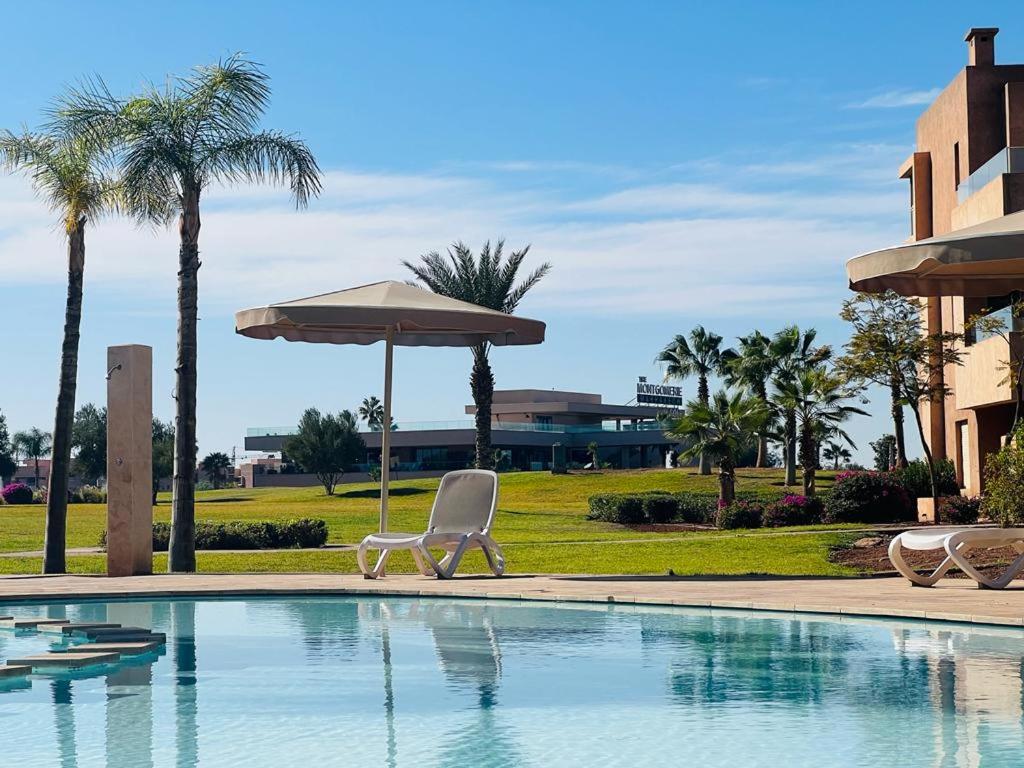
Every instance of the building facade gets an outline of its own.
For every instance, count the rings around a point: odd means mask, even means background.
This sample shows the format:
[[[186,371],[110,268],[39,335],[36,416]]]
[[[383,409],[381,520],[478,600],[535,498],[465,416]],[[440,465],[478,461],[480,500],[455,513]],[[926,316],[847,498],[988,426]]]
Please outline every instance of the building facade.
[[[495,390],[492,409],[492,443],[499,469],[526,471],[549,470],[558,445],[569,465],[584,466],[591,461],[589,448],[595,444],[600,462],[618,468],[639,468],[664,466],[666,453],[679,442],[665,435],[658,417],[671,410],[668,406],[606,404],[599,394],[549,390]],[[401,478],[419,477],[472,466],[475,456],[475,429],[473,419],[444,422],[400,423],[391,436],[392,466]],[[288,471],[278,458],[247,461],[240,470],[245,486],[314,484],[315,480],[287,476]],[[295,428],[249,428],[244,449],[280,455]],[[380,463],[381,432],[367,431],[362,433],[368,449],[367,463],[357,468],[362,472]],[[468,417],[475,414],[474,406],[465,406]]]
[[[900,168],[899,175],[910,183],[910,241],[939,236],[1024,209],[1024,65],[997,65],[995,51],[996,28],[972,28],[966,36],[967,64],[933,101],[916,123],[916,149]],[[964,333],[967,320],[984,311],[1004,311],[1011,341],[997,335],[984,338],[967,332],[962,348],[962,365],[948,365],[943,374],[950,393],[943,402],[932,403],[926,410],[926,438],[935,456],[954,461],[960,483],[968,495],[982,492],[985,457],[999,449],[1010,428],[1016,403],[1014,392],[1007,376],[1009,362],[1020,354],[1020,321],[1010,316],[1009,307],[1016,298],[1015,294],[983,298],[939,297],[926,299],[927,330]]]

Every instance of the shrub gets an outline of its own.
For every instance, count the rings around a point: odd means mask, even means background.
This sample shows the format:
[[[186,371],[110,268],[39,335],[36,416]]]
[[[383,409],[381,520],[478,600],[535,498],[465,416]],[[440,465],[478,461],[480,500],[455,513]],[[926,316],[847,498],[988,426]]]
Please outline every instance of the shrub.
[[[977,523],[982,507],[982,497],[970,497],[955,495],[940,499],[940,520],[944,523],[949,523],[957,525],[967,525]]]
[[[761,504],[753,501],[737,500],[731,504],[719,508],[716,515],[716,526],[722,529],[755,528],[761,527],[762,521],[763,509]]]
[[[599,494],[590,497],[588,519],[628,525],[641,523],[645,522],[644,504],[645,496],[640,494]]]
[[[647,522],[657,524],[670,523],[677,518],[679,510],[679,503],[678,498],[667,494],[650,494],[643,499],[643,511]]]
[[[907,468],[895,469],[890,472],[903,486],[911,498],[932,498],[932,493],[927,462],[918,459],[908,463]],[[955,467],[951,461],[945,459],[936,462],[935,470],[937,492],[939,497],[959,495],[959,486],[957,482]]]
[[[890,473],[870,472],[845,472],[838,474],[825,502],[823,521],[828,523],[845,522],[870,523],[907,521],[916,519],[916,507],[914,501],[897,478]]]
[[[316,548],[323,546],[328,538],[327,522],[321,519],[304,518],[290,521],[230,521],[224,522],[196,521],[196,549],[201,550]],[[167,551],[170,537],[170,523],[158,522],[153,525],[153,551]],[[106,532],[101,535],[100,546],[106,546]]]
[[[807,525],[821,522],[824,510],[824,503],[819,498],[793,494],[784,496],[782,499],[766,504],[762,516],[762,524],[766,527],[773,527]]]
[[[986,489],[981,508],[989,518],[1005,527],[1017,526],[1024,522],[1024,435],[1019,429],[1012,438],[994,455],[989,456],[985,470]]]
[[[676,495],[677,509],[676,518],[678,522],[693,524],[714,524],[716,515],[718,499],[717,495],[684,492]]]
[[[33,503],[33,493],[30,487],[22,483],[9,483],[0,492],[6,504],[29,504]]]
[[[46,504],[47,502],[48,493],[47,489],[40,489],[34,491],[32,497],[32,503],[37,504]]]
[[[107,502],[107,494],[105,490],[91,485],[84,485],[71,493],[71,503],[94,504],[102,504]]]

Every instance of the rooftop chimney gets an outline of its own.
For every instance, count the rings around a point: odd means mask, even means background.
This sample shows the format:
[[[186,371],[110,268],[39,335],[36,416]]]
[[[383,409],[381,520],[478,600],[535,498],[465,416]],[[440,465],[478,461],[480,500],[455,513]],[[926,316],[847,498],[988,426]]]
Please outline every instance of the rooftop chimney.
[[[995,64],[994,47],[994,39],[999,30],[995,28],[971,28],[965,36],[965,40],[968,44],[969,53],[968,66],[991,66]]]

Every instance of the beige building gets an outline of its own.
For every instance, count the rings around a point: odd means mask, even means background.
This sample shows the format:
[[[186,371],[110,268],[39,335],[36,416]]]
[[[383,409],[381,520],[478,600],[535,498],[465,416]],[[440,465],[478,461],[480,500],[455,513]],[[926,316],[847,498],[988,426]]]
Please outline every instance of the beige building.
[[[941,92],[916,123],[916,150],[902,165],[898,174],[909,181],[911,242],[941,235],[1024,209],[1024,65],[997,65],[995,57],[996,28],[973,28],[966,35],[968,63]],[[985,457],[999,448],[1010,427],[1015,403],[1014,393],[1006,378],[1010,356],[1020,353],[999,336],[976,338],[968,334],[964,343],[963,365],[946,367],[945,380],[952,393],[942,402],[929,407],[926,433],[935,456],[954,460],[962,487],[971,495],[982,490]],[[1007,309],[1014,295],[981,298],[943,297],[926,299],[929,331],[963,332],[965,320],[983,310],[1004,310],[1008,328],[1024,330]]]

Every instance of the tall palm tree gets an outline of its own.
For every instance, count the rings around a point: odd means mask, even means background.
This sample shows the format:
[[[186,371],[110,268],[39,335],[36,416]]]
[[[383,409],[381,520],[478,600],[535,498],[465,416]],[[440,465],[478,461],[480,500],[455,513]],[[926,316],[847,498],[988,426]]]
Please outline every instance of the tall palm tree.
[[[511,314],[529,291],[551,270],[551,264],[544,262],[517,284],[519,270],[529,251],[530,245],[503,257],[504,240],[498,240],[493,250],[488,240],[477,258],[464,243],[457,242],[448,250],[447,259],[435,251],[423,256],[418,263],[403,261],[404,266],[409,269],[424,286],[435,293]],[[494,457],[491,445],[491,409],[495,382],[489,359],[490,343],[484,343],[472,347],[473,363],[470,382],[475,408],[475,463],[478,468],[493,469]]]
[[[817,333],[813,327],[802,332],[798,326],[794,325],[785,328],[773,335],[772,343],[778,358],[772,380],[776,393],[785,385],[793,381],[803,372],[831,359],[832,352],[829,346],[814,346]],[[792,402],[770,398],[770,404],[777,412],[781,427],[785,472],[785,484],[790,487],[796,483],[797,448],[798,438],[797,415]]]
[[[856,447],[849,435],[841,426],[851,415],[870,415],[861,408],[847,404],[849,400],[859,397],[860,389],[847,383],[841,378],[820,366],[805,368],[791,379],[778,384],[777,399],[795,412],[799,433],[799,455],[803,477],[803,494],[809,496],[815,495],[816,471],[819,459],[818,453],[819,435],[823,433],[832,435],[834,439],[840,439],[851,446]]]
[[[666,433],[671,437],[693,441],[690,448],[681,455],[689,459],[701,453],[719,459],[719,505],[729,505],[735,498],[735,468],[739,454],[750,445],[762,428],[768,416],[768,409],[764,402],[754,397],[744,397],[740,391],[730,395],[720,390],[709,403],[705,404],[698,399],[688,404],[683,415],[670,423]]]
[[[50,453],[52,448],[51,435],[34,427],[26,431],[17,432],[12,439],[12,444],[17,454],[27,461],[32,461],[34,465],[35,488],[40,490],[40,472],[39,463],[41,459]],[[48,496],[52,494],[52,486],[48,486]]]
[[[768,403],[768,384],[781,360],[779,345],[758,330],[754,330],[750,335],[738,337],[739,350],[728,349],[722,352],[722,363],[724,370],[726,384],[731,387],[739,387],[750,396],[756,397],[766,404]],[[758,447],[755,466],[759,468],[767,466],[768,436],[768,429],[762,429],[758,436]]]
[[[695,376],[698,382],[697,401],[707,408],[709,404],[709,375],[724,373],[721,346],[723,338],[699,325],[691,330],[689,340],[682,334],[676,335],[656,358],[656,362],[665,364],[664,380],[683,380]],[[698,460],[699,474],[710,475],[710,462],[708,457],[701,453]]]
[[[177,220],[180,237],[178,281],[178,320],[175,397],[176,401],[172,525],[168,562],[170,571],[195,571],[195,522],[194,518],[196,451],[197,330],[200,212],[201,195],[212,183],[288,183],[297,207],[302,208],[321,191],[321,175],[314,157],[304,142],[293,136],[259,129],[259,122],[270,100],[268,77],[260,66],[237,54],[214,65],[196,68],[190,75],[169,80],[165,88],[150,86],[142,93],[127,100],[115,99],[101,81],[70,92],[57,116],[70,130],[95,144],[117,151],[127,210],[140,218]]]
[[[368,428],[372,431],[381,431],[384,418],[384,410],[383,405],[376,396],[371,396],[364,399],[358,408],[358,414],[360,418],[366,422]]]
[[[19,172],[29,177],[37,193],[60,218],[68,249],[66,306],[57,401],[54,420],[52,454],[44,543],[43,573],[64,573],[66,569],[65,556],[68,483],[76,393],[85,260],[85,232],[88,224],[116,207],[118,199],[118,185],[103,172],[97,152],[86,142],[43,133],[26,132],[19,135],[4,130],[0,135],[0,167],[9,172]]]

